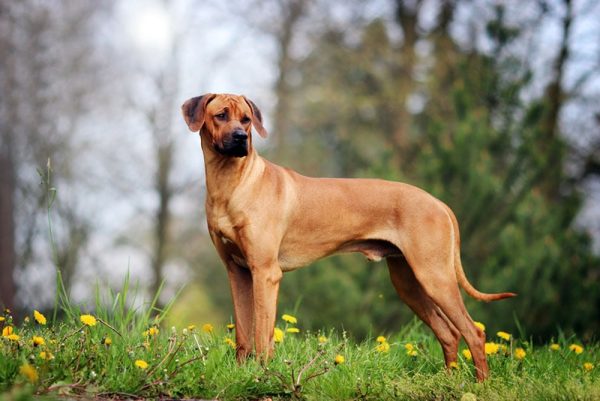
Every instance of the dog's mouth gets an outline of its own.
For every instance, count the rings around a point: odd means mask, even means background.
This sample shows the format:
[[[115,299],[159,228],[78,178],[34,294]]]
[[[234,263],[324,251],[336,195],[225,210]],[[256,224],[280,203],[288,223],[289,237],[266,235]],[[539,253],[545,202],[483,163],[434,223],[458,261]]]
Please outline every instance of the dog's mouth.
[[[240,141],[234,140],[229,142],[223,142],[222,146],[215,144],[215,150],[220,154],[224,156],[231,157],[244,157],[248,155],[248,141]]]

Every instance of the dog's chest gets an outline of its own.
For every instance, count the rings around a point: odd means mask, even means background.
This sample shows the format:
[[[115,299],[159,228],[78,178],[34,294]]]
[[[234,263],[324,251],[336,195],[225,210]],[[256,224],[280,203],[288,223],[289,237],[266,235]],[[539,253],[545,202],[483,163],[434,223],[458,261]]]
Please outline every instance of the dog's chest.
[[[219,237],[223,237],[231,241],[236,242],[237,238],[237,233],[235,227],[237,222],[232,219],[232,215],[229,211],[227,207],[219,205],[219,203],[207,202],[206,207],[206,218],[209,229]]]
[[[225,208],[206,207],[208,228],[220,243],[219,244],[237,265],[248,268],[248,266],[243,253],[237,244],[239,242],[237,226],[239,228],[240,222],[234,222]]]

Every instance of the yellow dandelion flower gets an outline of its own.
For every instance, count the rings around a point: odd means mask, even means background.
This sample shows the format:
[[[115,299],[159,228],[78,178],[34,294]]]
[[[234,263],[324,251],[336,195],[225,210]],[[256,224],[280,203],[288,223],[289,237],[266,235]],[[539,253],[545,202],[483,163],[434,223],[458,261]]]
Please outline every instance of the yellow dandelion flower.
[[[0,317],[0,322],[1,322],[5,321],[5,317],[1,316]]]
[[[418,355],[418,351],[416,349],[412,349],[414,350],[407,351],[407,355],[412,357],[416,357]]]
[[[293,316],[288,314],[284,314],[283,316],[282,314],[282,319],[287,322],[292,324],[296,324],[297,322],[297,318]]]
[[[283,341],[284,337],[284,333],[281,329],[277,328],[274,328],[274,341],[278,343],[280,343]]]
[[[45,341],[43,337],[37,336],[33,336],[32,339],[32,343],[34,347],[35,347],[46,344],[45,343]]]
[[[334,361],[335,365],[345,364],[345,357],[339,354],[335,356]]]
[[[80,316],[80,321],[85,325],[92,327],[96,325],[98,323],[97,322],[96,318],[92,315],[88,314],[85,314]]]
[[[506,341],[509,341],[511,338],[511,334],[506,332],[500,331],[498,333],[497,331],[497,336]]]
[[[525,358],[527,354],[525,350],[524,349],[519,347],[520,348],[516,348],[514,352],[514,357],[519,360],[521,360]]]
[[[235,328],[235,324],[231,323],[230,324],[226,324],[228,325],[226,326],[229,331],[231,331]]]
[[[594,369],[594,364],[590,363],[591,362],[587,362],[583,364],[583,369],[587,372],[588,372]]]
[[[2,336],[4,337],[8,337],[8,336],[13,334],[14,330],[12,326],[7,326],[3,328],[2,332]]]
[[[462,352],[463,357],[468,360],[470,360],[472,359],[472,355],[469,349],[464,349]]]
[[[557,351],[561,349],[561,346],[558,344],[556,343],[554,343],[549,346],[549,349],[553,351]]]
[[[159,330],[157,327],[153,326],[144,332],[144,334],[145,336],[150,337],[158,335],[159,331]]]
[[[414,346],[412,343],[408,343],[407,344],[406,343],[404,347],[407,351],[411,351],[414,350],[415,347]]]
[[[228,344],[231,348],[236,349],[236,344],[233,340],[229,338],[225,338],[224,341],[227,345]]]
[[[33,315],[36,322],[41,325],[46,325],[47,322],[45,317],[43,314],[36,310],[34,310]]]
[[[575,344],[571,344],[569,347],[569,349],[577,354],[581,354],[583,351],[584,350],[582,346]]]
[[[480,322],[476,321],[475,320],[474,325],[482,331],[485,332],[486,328],[484,324]]]
[[[389,343],[385,342],[382,342],[376,346],[376,350],[381,353],[385,353],[389,352],[390,348],[390,347]]]
[[[449,368],[452,369],[459,369],[459,366],[457,362],[456,361],[452,361],[451,363],[450,361]]]
[[[53,354],[47,351],[41,351],[39,354],[40,359],[45,360],[50,360],[54,359],[54,358]]]
[[[193,324],[190,325],[189,324],[187,328],[190,332],[195,330],[196,326]]]
[[[383,336],[379,336],[376,338],[376,342],[380,343],[384,343],[388,340],[385,339],[387,338]]]
[[[21,366],[19,370],[20,372],[29,382],[34,383],[38,381],[38,373],[35,367],[34,367],[27,363],[25,363],[25,364]]]
[[[11,341],[13,341],[17,342],[20,338],[20,336],[16,334],[11,334],[7,336],[4,337]]]
[[[142,370],[143,370],[147,369],[149,365],[148,364],[146,361],[142,360],[136,360],[134,364],[135,364],[135,366]]]
[[[101,344],[102,344],[108,347],[109,346],[112,344],[112,339],[109,337],[104,337],[101,342]]]
[[[327,342],[328,340],[326,336],[319,336],[318,338],[318,342],[321,344],[323,344]]]
[[[207,323],[202,326],[202,330],[207,333],[212,333],[214,328],[212,324],[208,323]]]
[[[287,327],[286,332],[291,333],[299,333],[300,331],[299,329],[295,327],[290,327],[292,328],[288,328]]]
[[[486,355],[493,355],[497,353],[499,349],[499,345],[493,342],[486,342],[485,345],[485,351]]]

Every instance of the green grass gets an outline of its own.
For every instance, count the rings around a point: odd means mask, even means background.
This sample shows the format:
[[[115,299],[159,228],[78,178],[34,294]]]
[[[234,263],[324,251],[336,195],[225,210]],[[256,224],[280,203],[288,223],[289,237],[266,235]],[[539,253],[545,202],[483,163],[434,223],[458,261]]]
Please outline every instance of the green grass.
[[[157,315],[153,303],[137,309],[129,308],[127,281],[121,292],[103,298],[97,295],[93,314],[98,319],[94,326],[83,325],[79,316],[87,312],[70,304],[64,296],[60,298],[64,319],[41,326],[31,314],[28,320],[12,330],[19,338],[2,336],[0,344],[0,400],[29,399],[32,395],[49,397],[156,398],[162,397],[230,400],[247,399],[370,400],[474,400],[481,400],[600,400],[600,348],[598,344],[583,344],[584,352],[577,354],[568,348],[573,343],[581,344],[574,338],[559,338],[560,350],[552,352],[547,345],[533,346],[530,342],[519,340],[504,341],[489,333],[490,340],[506,346],[506,350],[489,357],[491,376],[483,385],[475,382],[472,364],[461,355],[457,369],[446,372],[440,348],[431,334],[418,321],[388,338],[389,352],[378,352],[376,338],[358,343],[337,332],[317,333],[312,332],[286,333],[282,342],[276,344],[276,355],[266,367],[252,360],[239,367],[235,361],[235,351],[225,339],[235,339],[234,330],[216,326],[210,333],[204,328],[175,328],[159,326],[164,313]],[[10,314],[6,313],[0,325],[7,336],[12,323]],[[518,346],[525,350],[526,356],[520,360],[515,358],[514,351]],[[409,356],[406,349],[408,342],[416,348],[417,356]],[[46,344],[33,346],[33,336],[41,336]],[[292,325],[279,319],[277,326],[284,330]],[[159,329],[158,335],[143,334],[153,326]],[[149,364],[145,370],[135,365],[139,359]],[[596,366],[588,372],[582,367],[586,361]],[[344,363],[334,363],[337,354],[344,357]],[[40,352],[52,355],[52,359],[42,359]],[[326,342],[319,342],[320,335],[328,338]]]
[[[160,311],[154,307],[159,294],[148,304],[135,308],[130,305],[138,305],[127,277],[120,292],[101,295],[97,289],[94,306],[90,309],[71,304],[58,272],[55,309],[45,325],[38,323],[32,313],[22,325],[14,325],[9,311],[0,316],[0,401],[58,398],[64,399],[85,398],[121,399],[144,398],[184,398],[229,400],[282,399],[339,400],[600,400],[600,343],[583,344],[583,352],[578,354],[568,349],[571,344],[582,344],[575,338],[558,337],[559,350],[551,351],[548,345],[534,346],[525,339],[503,341],[490,332],[488,338],[507,347],[488,358],[492,376],[485,383],[475,383],[472,364],[461,355],[457,368],[449,372],[444,369],[441,350],[433,336],[417,321],[387,339],[388,352],[379,352],[376,338],[359,343],[338,332],[316,332],[286,333],[282,342],[276,344],[275,356],[266,367],[252,360],[240,366],[235,362],[235,351],[226,340],[233,341],[235,332],[219,326],[212,330],[164,327],[163,320],[171,305]],[[46,172],[39,172],[48,194],[47,205],[49,240],[54,250],[51,210],[57,191],[50,183],[50,161]],[[94,326],[83,325],[80,316],[92,312],[97,322]],[[527,355],[522,359],[514,358],[516,348],[523,348]],[[45,344],[33,345],[34,335],[43,338]],[[407,355],[407,343],[415,348],[416,356]],[[284,330],[292,325],[279,319],[278,327]],[[344,357],[343,363],[335,364],[336,356]],[[589,371],[584,369],[585,362],[595,366]],[[160,331],[153,335],[147,331],[155,327]],[[318,341],[321,336],[327,337],[327,342]],[[301,315],[298,327],[302,329]]]

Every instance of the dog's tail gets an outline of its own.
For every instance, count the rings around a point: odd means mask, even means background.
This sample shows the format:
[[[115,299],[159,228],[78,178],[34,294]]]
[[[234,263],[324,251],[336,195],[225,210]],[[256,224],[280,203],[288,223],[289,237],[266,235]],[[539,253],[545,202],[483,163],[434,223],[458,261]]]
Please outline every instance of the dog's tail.
[[[484,293],[479,291],[473,287],[466,277],[464,272],[460,258],[460,252],[458,246],[455,250],[455,269],[458,282],[460,286],[464,289],[467,294],[476,299],[481,301],[488,302],[516,296],[518,294],[512,292],[494,293]]]
[[[475,288],[472,285],[468,280],[464,272],[460,255],[460,239],[458,222],[454,214],[450,208],[445,206],[452,221],[455,241],[454,258],[454,264],[457,280],[460,286],[464,289],[467,294],[476,299],[482,301],[487,302],[499,300],[516,296],[518,294],[512,292],[494,293],[484,293],[479,291]]]

